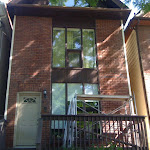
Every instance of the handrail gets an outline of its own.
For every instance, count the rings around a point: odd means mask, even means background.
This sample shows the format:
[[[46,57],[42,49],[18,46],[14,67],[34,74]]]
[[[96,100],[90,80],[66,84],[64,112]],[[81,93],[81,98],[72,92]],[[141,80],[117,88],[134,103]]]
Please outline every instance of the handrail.
[[[52,121],[54,117],[56,121],[57,120],[61,120],[61,118],[65,118],[63,119],[67,118],[76,117],[95,117],[108,118],[113,117],[116,121],[117,119],[118,118],[122,118],[122,121],[127,121],[124,119],[128,118],[126,119],[130,118],[133,119],[134,118],[138,118],[136,119],[140,118],[144,118],[143,119],[147,116],[132,115],[124,115],[112,114],[108,115],[100,114],[85,114],[71,115],[58,115],[44,114],[43,116],[42,114],[42,119],[45,119],[50,117],[51,119],[52,117]]]
[[[132,98],[132,96],[126,95],[77,95],[77,100],[95,100],[102,101],[100,100],[111,101],[127,101]]]

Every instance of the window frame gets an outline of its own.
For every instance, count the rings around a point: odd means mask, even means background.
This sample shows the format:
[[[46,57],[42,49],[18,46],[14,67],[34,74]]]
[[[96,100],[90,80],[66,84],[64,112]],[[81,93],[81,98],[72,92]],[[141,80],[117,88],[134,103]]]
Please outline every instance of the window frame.
[[[94,83],[58,83],[54,82],[56,83],[52,82],[51,85],[51,102],[50,106],[51,104],[50,109],[51,107],[50,112],[52,115],[52,108],[53,110],[52,106],[53,108],[52,103],[52,99],[53,101],[52,96],[52,84],[64,84],[65,86],[65,115],[67,115],[68,107],[68,84],[81,84],[82,86],[82,94],[86,93],[85,92],[85,84],[89,84],[97,85],[97,89],[99,95],[100,94],[100,90],[98,82],[97,84],[96,83],[92,84]]]
[[[72,69],[70,68],[75,69],[83,69],[81,68],[88,69],[97,69],[98,67],[98,63],[97,50],[96,35],[96,30],[95,28],[91,28],[83,27],[82,28],[76,27],[63,27],[59,26],[61,27],[55,26],[57,27],[53,26],[52,29],[52,62],[51,60],[52,64],[52,68],[56,68],[60,69],[58,68],[62,69],[60,68],[66,69],[64,68]],[[65,67],[53,67],[53,34],[54,28],[64,28],[65,30]],[[95,56],[96,60],[95,64],[96,62],[96,67],[92,68],[84,68],[83,65],[84,56],[83,55],[83,29],[89,29],[89,30],[93,29],[95,37],[94,36],[95,46],[94,44],[95,48]],[[67,29],[80,29],[81,33],[81,49],[68,49],[67,46]],[[71,53],[78,53],[76,52],[80,53],[80,67],[70,67],[69,64],[68,54]]]

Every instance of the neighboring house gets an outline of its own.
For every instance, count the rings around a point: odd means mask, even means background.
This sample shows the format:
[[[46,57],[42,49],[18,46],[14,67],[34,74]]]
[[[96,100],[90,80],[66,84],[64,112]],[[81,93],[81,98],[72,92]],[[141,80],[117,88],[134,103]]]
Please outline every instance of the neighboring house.
[[[5,104],[5,100],[7,85],[8,68],[9,62],[10,47],[11,41],[11,28],[10,24],[4,4],[0,2],[0,115],[1,117],[4,116]]]
[[[11,57],[10,61],[6,103],[5,118],[8,122],[6,140],[8,148],[34,148],[37,146],[47,149],[62,149],[62,146],[67,147],[81,147],[85,149],[93,145],[99,146],[103,145],[109,147],[111,142],[119,147],[148,148],[144,121],[144,117],[128,115],[135,113],[131,102],[130,101],[130,113],[127,101],[131,99],[130,81],[128,71],[126,56],[123,26],[129,15],[130,10],[123,5],[119,0],[105,1],[101,4],[98,4],[104,8],[92,8],[70,7],[52,6],[52,2],[47,5],[47,1],[34,1],[20,0],[13,0],[8,5],[8,11],[13,23],[13,31],[11,47]],[[72,100],[75,94],[81,94],[76,97]],[[105,114],[117,114],[118,111],[118,116]],[[43,118],[43,123],[38,119]],[[76,114],[82,113],[81,116]]]
[[[127,55],[129,70],[131,85],[132,92],[135,94],[136,103],[138,114],[139,115],[147,116],[146,117],[147,127],[148,133],[150,132],[149,124],[150,114],[150,12],[148,13],[142,16],[142,14],[133,18],[130,23],[125,33],[126,33],[126,41]],[[150,139],[150,135],[149,133],[149,137]]]

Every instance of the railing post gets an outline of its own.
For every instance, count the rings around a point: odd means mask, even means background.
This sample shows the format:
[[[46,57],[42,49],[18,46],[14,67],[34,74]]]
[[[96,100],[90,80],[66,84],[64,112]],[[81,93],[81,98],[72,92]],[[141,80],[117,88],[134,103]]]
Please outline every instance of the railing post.
[[[1,119],[0,122],[0,150],[5,150],[5,133],[6,123],[7,123],[5,119]]]
[[[133,93],[133,99],[135,110],[136,116],[138,113],[137,112],[136,101],[134,91]]]
[[[37,131],[38,129],[37,133],[36,144],[36,150],[41,150],[41,146],[42,134],[43,120],[41,117],[38,121],[38,128]]]

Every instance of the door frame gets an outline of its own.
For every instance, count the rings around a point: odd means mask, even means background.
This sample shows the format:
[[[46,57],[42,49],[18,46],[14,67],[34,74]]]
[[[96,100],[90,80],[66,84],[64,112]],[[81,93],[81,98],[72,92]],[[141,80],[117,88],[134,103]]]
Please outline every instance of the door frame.
[[[18,103],[19,105],[19,98],[21,94],[39,94],[40,102],[39,100],[40,110],[39,108],[40,113],[39,118],[41,118],[41,105],[42,101],[41,103],[42,99],[42,92],[27,91],[23,91],[25,92],[17,92],[16,108],[15,115],[14,130],[13,147],[16,148],[36,148],[36,144],[35,146],[16,146],[16,139],[17,133],[16,135],[17,131],[17,120],[18,122],[17,113],[19,108]]]

